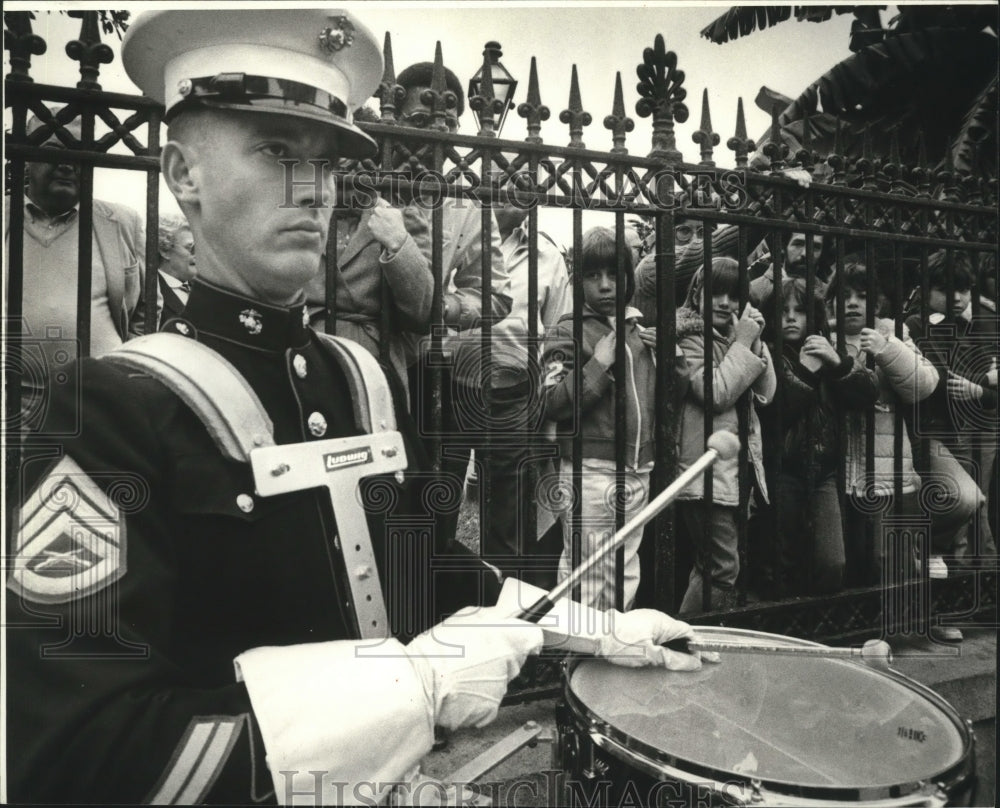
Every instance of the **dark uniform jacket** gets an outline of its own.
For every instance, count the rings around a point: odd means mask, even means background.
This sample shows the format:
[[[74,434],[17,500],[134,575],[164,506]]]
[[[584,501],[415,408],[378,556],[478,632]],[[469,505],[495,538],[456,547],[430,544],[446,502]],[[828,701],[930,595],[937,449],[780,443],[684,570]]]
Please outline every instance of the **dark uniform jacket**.
[[[23,468],[23,494],[31,504],[53,484],[47,476],[63,451],[80,469],[68,474],[81,496],[52,495],[40,510],[45,519],[30,519],[32,534],[20,536],[16,561],[63,592],[66,576],[76,576],[77,594],[45,596],[8,586],[8,790],[12,801],[109,803],[151,801],[248,803],[275,800],[246,688],[234,678],[233,658],[253,647],[356,638],[338,542],[350,539],[350,526],[335,523],[326,487],[265,498],[255,495],[250,466],[224,459],[200,419],[163,383],[108,361],[87,359],[79,363],[79,397],[71,384],[51,402],[45,435],[30,441]],[[172,325],[218,351],[244,375],[272,420],[277,444],[357,435],[344,372],[316,335],[303,326],[302,308],[280,309],[243,299],[196,281],[184,317]],[[402,485],[391,476],[375,478],[365,487],[368,519],[394,633],[405,640],[462,604],[495,597],[496,578],[474,559],[435,548],[472,573],[429,574],[432,515],[422,497],[427,479],[417,444],[401,419],[410,465]],[[122,516],[120,526],[92,527],[102,510],[92,486],[107,494]],[[109,539],[119,548],[114,575],[98,564]]]

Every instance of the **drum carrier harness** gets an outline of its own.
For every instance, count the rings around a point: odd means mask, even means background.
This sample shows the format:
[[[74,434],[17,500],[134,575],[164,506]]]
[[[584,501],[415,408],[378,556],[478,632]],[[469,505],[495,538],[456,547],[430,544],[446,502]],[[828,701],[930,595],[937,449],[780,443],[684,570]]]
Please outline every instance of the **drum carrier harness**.
[[[391,394],[384,373],[375,358],[363,346],[343,338],[317,333],[346,375],[357,427],[365,433],[357,436],[279,445],[274,442],[273,425],[255,392],[231,363],[214,350],[192,338],[161,332],[130,340],[106,355],[105,359],[148,374],[175,392],[197,414],[225,458],[251,465],[256,493],[264,497],[323,486],[327,488],[338,529],[360,639],[383,639],[390,636],[386,608],[365,512],[356,490],[362,478],[393,472],[400,474],[408,464],[402,437],[397,430]]]

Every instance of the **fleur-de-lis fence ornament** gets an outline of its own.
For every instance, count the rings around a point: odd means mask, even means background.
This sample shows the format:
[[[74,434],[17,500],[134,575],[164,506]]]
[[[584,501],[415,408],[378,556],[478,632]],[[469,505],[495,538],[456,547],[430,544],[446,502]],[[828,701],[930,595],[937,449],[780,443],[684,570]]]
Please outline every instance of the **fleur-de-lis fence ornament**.
[[[899,138],[898,127],[894,127],[890,133],[890,145],[888,158],[884,162],[881,167],[881,172],[884,178],[889,184],[890,192],[895,193],[902,193],[903,187],[901,183],[902,175],[902,168],[900,154]]]
[[[911,171],[911,176],[917,188],[918,196],[923,197],[930,197],[930,178],[931,174],[928,165],[926,142],[922,131],[918,133],[918,151],[917,166]]]
[[[777,173],[784,169],[786,165],[785,161],[789,153],[789,148],[783,139],[779,119],[779,114],[776,108],[772,108],[772,119],[770,131],[769,142],[764,145],[762,151],[770,159],[770,169],[772,173]]]
[[[444,69],[441,43],[439,40],[436,44],[431,83],[431,87],[421,93],[420,100],[431,109],[431,114],[428,128],[437,131],[448,131],[450,122],[453,128],[457,127],[457,95],[447,88]]]
[[[652,117],[653,128],[651,157],[657,157],[672,162],[681,162],[682,155],[676,146],[673,122],[684,123],[690,113],[683,102],[686,97],[686,90],[682,85],[685,79],[684,71],[677,69],[677,56],[673,51],[666,51],[663,36],[659,34],[655,38],[653,48],[645,48],[643,54],[643,63],[637,66],[638,85],[636,89],[641,98],[636,104],[636,112],[641,117]]]
[[[841,121],[838,115],[835,122],[834,139],[833,147],[831,153],[827,155],[826,161],[831,170],[830,183],[836,185],[843,185],[845,181],[846,169],[846,160],[843,154],[842,145],[842,132]]]
[[[81,80],[77,84],[78,89],[100,90],[102,86],[98,83],[100,64],[110,64],[115,58],[111,48],[101,41],[97,11],[68,11],[68,16],[82,19],[79,39],[68,42],[65,49],[69,58],[80,63]]]
[[[33,82],[30,75],[31,57],[43,55],[47,49],[47,44],[43,38],[33,33],[31,22],[33,16],[31,12],[4,12],[4,49],[9,51],[11,72],[6,76],[7,81]]]
[[[560,112],[560,121],[569,125],[571,139],[568,146],[574,148],[586,148],[582,139],[583,127],[588,126],[592,123],[592,116],[583,109],[576,64],[572,65],[570,94],[568,108]]]
[[[812,129],[808,113],[803,115],[801,120],[802,124],[802,135],[800,147],[794,155],[794,159],[797,164],[811,173],[815,165],[817,156],[811,147],[812,133]]]
[[[529,82],[526,101],[517,106],[517,114],[526,120],[528,135],[525,140],[530,143],[542,143],[542,138],[540,137],[541,123],[549,119],[550,111],[548,107],[543,105],[540,98],[539,86],[536,63],[536,58],[532,55],[530,65]]]
[[[635,124],[633,120],[625,114],[621,76],[617,71],[612,113],[604,118],[603,124],[605,128],[611,130],[613,146],[612,153],[627,154],[625,146],[626,134],[634,130]]]
[[[707,88],[703,89],[702,112],[700,126],[692,135],[692,140],[700,146],[701,165],[708,167],[714,167],[713,153],[714,149],[720,142],[720,136],[712,130],[712,126]]]
[[[945,162],[941,169],[934,173],[935,179],[940,183],[941,189],[941,198],[947,201],[959,201],[959,189],[956,181],[957,175],[955,169],[951,150],[947,149],[945,153]]]
[[[401,107],[405,99],[405,88],[396,83],[390,33],[385,33],[383,52],[385,66],[382,79],[377,90],[380,105],[381,123],[396,123],[396,113]]]
[[[735,153],[736,168],[747,169],[748,161],[748,154],[756,149],[756,144],[752,139],[748,138],[745,119],[742,97],[738,97],[738,102],[736,122],[736,134],[727,140],[727,147]]]
[[[865,127],[862,140],[862,155],[859,159],[855,161],[854,168],[861,180],[862,188],[866,190],[877,190],[876,172],[876,168],[873,154],[870,127]]]

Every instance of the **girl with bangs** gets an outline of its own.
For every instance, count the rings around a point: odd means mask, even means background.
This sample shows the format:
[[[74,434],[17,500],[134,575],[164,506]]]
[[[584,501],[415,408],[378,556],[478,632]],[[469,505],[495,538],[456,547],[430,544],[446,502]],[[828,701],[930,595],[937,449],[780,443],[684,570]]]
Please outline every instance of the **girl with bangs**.
[[[878,388],[874,374],[850,356],[841,356],[830,341],[824,302],[817,296],[808,297],[805,279],[795,278],[782,281],[780,317],[774,305],[767,305],[765,338],[779,357],[781,381],[773,401],[761,414],[767,484],[774,495],[769,528],[759,533],[765,537],[760,567],[762,595],[780,599],[791,595],[831,593],[842,589],[845,564],[845,549],[836,477],[841,411],[867,411],[877,402]]]
[[[756,480],[765,497],[761,435],[755,407],[767,403],[774,396],[776,381],[768,347],[760,340],[764,321],[762,314],[748,303],[740,312],[738,263],[733,258],[714,258],[711,267],[711,297],[705,295],[704,271],[700,268],[692,279],[684,305],[677,310],[677,341],[687,360],[691,380],[689,392],[683,400],[678,439],[678,472],[683,472],[705,452],[706,411],[712,412],[709,434],[722,429],[739,435],[737,403],[747,391],[751,396],[748,449]],[[711,505],[707,504],[702,475],[679,495],[676,506],[677,524],[694,549],[694,561],[680,609],[682,615],[704,611],[704,580],[710,580],[709,606],[712,611],[736,606],[735,585],[739,572],[738,540],[736,515],[739,505],[738,456],[728,460],[719,459],[713,467]],[[706,319],[711,323],[711,345],[705,346]],[[710,399],[706,382],[710,378]]]

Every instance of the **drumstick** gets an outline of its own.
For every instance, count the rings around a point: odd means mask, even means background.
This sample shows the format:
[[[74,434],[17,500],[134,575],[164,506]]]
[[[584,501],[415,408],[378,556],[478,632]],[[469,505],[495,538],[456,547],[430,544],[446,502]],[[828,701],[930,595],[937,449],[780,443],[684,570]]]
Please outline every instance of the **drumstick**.
[[[858,658],[877,667],[887,667],[892,660],[891,646],[881,640],[868,640],[860,649],[855,647],[836,647],[805,645],[776,645],[763,642],[742,642],[720,641],[696,635],[692,638],[682,638],[663,643],[663,646],[672,650],[689,654],[701,651],[725,653],[760,654],[773,655],[806,656],[829,658]]]
[[[555,601],[562,597],[576,585],[585,573],[598,563],[608,554],[619,547],[629,535],[640,529],[676,498],[687,487],[719,458],[727,460],[735,457],[740,447],[738,438],[729,431],[717,431],[707,439],[708,450],[674,481],[642,509],[618,531],[603,542],[597,550],[572,571],[568,577],[516,616],[520,619],[536,623],[553,608]]]

